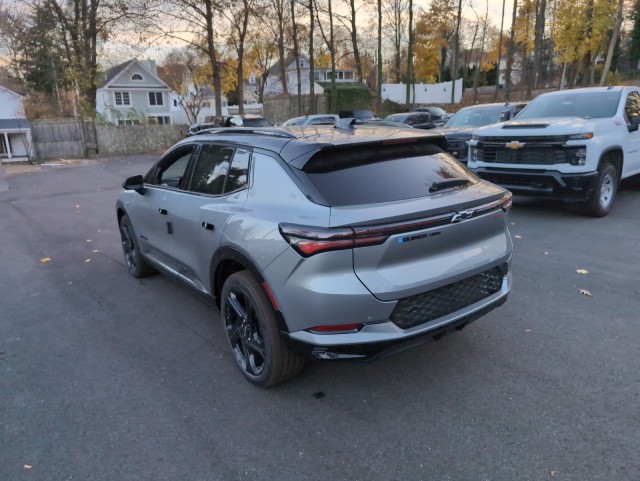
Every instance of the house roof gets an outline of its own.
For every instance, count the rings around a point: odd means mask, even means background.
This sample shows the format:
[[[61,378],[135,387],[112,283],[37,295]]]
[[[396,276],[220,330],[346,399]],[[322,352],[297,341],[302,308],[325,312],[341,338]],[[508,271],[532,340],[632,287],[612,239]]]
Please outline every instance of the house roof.
[[[106,71],[104,80],[102,84],[99,88],[104,88],[109,86],[109,84],[116,80],[120,75],[130,67],[135,65],[144,71],[148,75],[156,79],[158,83],[162,84],[165,88],[169,89],[169,87],[157,74],[157,73],[150,70],[141,62],[137,59],[134,58],[113,67]]]
[[[16,96],[17,97],[23,97],[23,95],[8,87],[0,83],[0,90],[3,90],[12,94]]]
[[[26,119],[0,119],[0,131],[19,130],[29,130],[30,126]]]
[[[271,75],[278,74],[280,69],[280,61],[278,61],[268,70],[268,74]],[[297,58],[293,55],[291,55],[286,58],[284,62],[285,66],[285,68],[289,67],[295,60]],[[307,60],[307,56],[301,55],[298,58]]]
[[[111,68],[106,72],[103,84],[103,86],[107,84],[112,80],[123,70],[137,59],[132,59],[117,65]]]

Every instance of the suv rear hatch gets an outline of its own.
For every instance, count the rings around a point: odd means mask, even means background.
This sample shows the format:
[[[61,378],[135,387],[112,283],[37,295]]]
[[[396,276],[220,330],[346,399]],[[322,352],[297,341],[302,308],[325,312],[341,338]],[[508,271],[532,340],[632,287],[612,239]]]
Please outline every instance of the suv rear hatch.
[[[507,261],[512,249],[505,214],[510,205],[512,195],[503,189],[480,180],[430,141],[423,139],[404,139],[404,143],[398,141],[336,146],[322,149],[308,161],[303,170],[331,210],[330,227],[353,229],[357,247],[353,249],[354,271],[363,284],[380,300],[396,300],[447,285],[486,271]]]

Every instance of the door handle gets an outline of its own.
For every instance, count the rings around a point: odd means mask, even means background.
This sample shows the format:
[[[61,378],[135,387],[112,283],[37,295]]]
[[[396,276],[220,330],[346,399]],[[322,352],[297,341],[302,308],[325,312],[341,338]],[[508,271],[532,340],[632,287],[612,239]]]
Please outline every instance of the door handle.
[[[214,229],[214,225],[206,222],[202,222],[201,225],[201,226],[203,229],[213,231]]]
[[[161,215],[167,215],[168,213],[168,211],[167,210],[163,208],[159,208],[158,210]]]

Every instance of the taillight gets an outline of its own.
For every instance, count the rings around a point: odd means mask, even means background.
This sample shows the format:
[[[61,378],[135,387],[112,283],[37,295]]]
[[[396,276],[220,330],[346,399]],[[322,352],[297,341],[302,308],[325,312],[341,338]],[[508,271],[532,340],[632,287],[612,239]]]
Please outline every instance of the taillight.
[[[380,244],[384,243],[389,235],[358,235],[350,228],[325,228],[287,224],[279,224],[280,233],[283,237],[298,253],[304,257],[308,257],[323,252],[337,250],[341,250]]]

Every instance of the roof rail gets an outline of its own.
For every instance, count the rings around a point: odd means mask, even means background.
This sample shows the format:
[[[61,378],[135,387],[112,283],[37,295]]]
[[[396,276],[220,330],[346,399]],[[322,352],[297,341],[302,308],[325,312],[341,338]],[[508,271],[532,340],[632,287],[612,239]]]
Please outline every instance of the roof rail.
[[[246,134],[261,135],[284,138],[297,138],[297,136],[287,131],[274,128],[262,128],[240,127],[232,128],[234,127],[219,127],[221,128],[204,129],[196,133],[195,135],[217,134]]]

